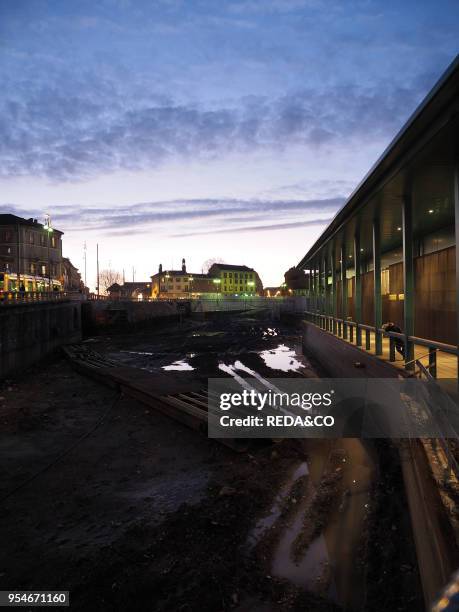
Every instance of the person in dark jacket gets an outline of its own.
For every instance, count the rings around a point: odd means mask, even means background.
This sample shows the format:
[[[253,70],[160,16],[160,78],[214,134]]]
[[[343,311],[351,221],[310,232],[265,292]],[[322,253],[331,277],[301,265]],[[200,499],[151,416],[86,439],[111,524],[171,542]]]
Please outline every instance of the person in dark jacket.
[[[386,322],[382,327],[385,333],[393,332],[396,333],[402,333],[401,328],[392,322]],[[397,352],[401,355],[404,360],[405,357],[405,346],[403,340],[397,338],[393,338],[394,342]]]

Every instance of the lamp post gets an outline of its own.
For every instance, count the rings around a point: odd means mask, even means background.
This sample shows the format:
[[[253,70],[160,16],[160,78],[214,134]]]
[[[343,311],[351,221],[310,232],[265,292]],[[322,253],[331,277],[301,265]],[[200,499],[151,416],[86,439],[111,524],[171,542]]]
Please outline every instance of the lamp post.
[[[216,286],[217,292],[217,301],[218,303],[218,299],[220,290],[221,279],[214,279],[213,282]]]
[[[47,239],[47,245],[48,267],[48,292],[52,291],[51,290],[51,273],[50,250],[50,246],[51,234],[53,233],[53,229],[51,225],[51,216],[47,213],[45,217],[44,229],[47,233],[48,238]]]

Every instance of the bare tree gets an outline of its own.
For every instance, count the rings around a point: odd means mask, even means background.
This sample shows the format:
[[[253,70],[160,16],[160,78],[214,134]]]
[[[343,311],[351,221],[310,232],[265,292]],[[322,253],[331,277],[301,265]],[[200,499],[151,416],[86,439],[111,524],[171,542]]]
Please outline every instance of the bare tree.
[[[122,284],[122,274],[115,270],[108,268],[109,269],[104,269],[100,271],[99,276],[100,288],[100,292],[106,296],[108,292],[107,289],[115,283]],[[97,286],[97,279],[96,284]]]
[[[202,269],[203,273],[207,274],[212,265],[216,263],[225,263],[224,259],[218,258],[210,258],[206,260],[205,260],[203,264],[202,265]]]

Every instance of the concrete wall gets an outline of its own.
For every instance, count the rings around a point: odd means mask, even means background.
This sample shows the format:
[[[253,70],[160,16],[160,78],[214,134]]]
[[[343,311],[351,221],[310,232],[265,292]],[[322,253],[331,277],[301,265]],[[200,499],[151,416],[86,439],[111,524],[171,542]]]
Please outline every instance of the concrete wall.
[[[108,327],[123,327],[127,325],[133,325],[144,322],[152,322],[177,317],[179,313],[177,302],[159,301],[144,302],[140,301],[104,300],[98,301],[88,301],[83,304],[83,327],[85,333],[93,333],[101,329]]]
[[[305,355],[311,355],[322,367],[329,376],[335,378],[374,378],[398,377],[401,372],[394,367],[363,350],[349,344],[309,322],[303,321],[303,351]],[[356,367],[357,362],[364,367]]]
[[[63,344],[79,341],[81,337],[81,303],[74,301],[53,303],[35,303],[0,306],[0,380],[11,374],[17,373],[31,365]]]

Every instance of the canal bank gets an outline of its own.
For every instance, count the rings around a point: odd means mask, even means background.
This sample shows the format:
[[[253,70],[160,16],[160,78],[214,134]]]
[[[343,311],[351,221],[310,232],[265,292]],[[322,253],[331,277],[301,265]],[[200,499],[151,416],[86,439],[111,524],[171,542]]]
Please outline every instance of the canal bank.
[[[377,453],[371,464],[351,448],[347,455],[349,469],[335,486],[326,480],[339,452],[332,455],[329,440],[315,447],[296,441],[260,442],[245,453],[236,453],[168,418],[73,371],[66,361],[59,359],[30,373],[27,384],[18,379],[2,390],[0,405],[3,433],[0,449],[3,471],[1,497],[9,537],[0,557],[0,572],[21,588],[38,588],[38,583],[71,588],[73,609],[138,609],[139,604],[159,610],[178,609],[186,603],[189,609],[337,610],[341,608],[343,588],[335,585],[349,583],[357,597],[368,596],[367,568],[385,567],[377,578],[370,572],[372,586],[380,593],[389,591],[403,564],[411,581],[398,582],[397,602],[415,611],[416,569],[412,562],[412,543],[403,515],[393,508],[387,515],[385,525],[395,525],[400,548],[385,554],[385,531],[371,533],[372,516],[379,525],[391,495],[403,501],[403,490],[393,483],[380,491],[380,503],[371,505],[368,516],[363,511],[369,472],[372,491],[378,491],[380,475]],[[299,328],[245,313],[237,317],[165,325],[162,329],[93,338],[85,342],[102,355],[151,375],[158,371],[177,381],[191,376],[205,382],[209,376],[245,375],[248,369],[264,377],[321,376],[313,361],[301,354]],[[280,492],[286,490],[288,520],[273,530],[278,535],[249,550],[250,536],[260,520],[269,514]],[[288,533],[290,520],[313,525],[313,537],[285,545],[284,525]],[[305,463],[313,489],[292,488],[291,475]],[[324,543],[327,551],[328,571],[316,590],[315,580],[321,569]],[[356,472],[363,490],[345,494]],[[387,610],[372,596],[372,611]],[[313,495],[328,484],[327,496]],[[292,569],[301,576],[301,583],[286,570]],[[44,548],[47,552],[47,564],[41,563]]]

